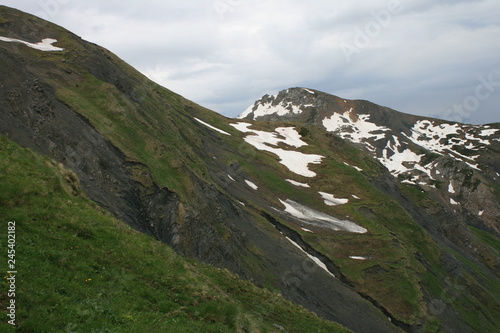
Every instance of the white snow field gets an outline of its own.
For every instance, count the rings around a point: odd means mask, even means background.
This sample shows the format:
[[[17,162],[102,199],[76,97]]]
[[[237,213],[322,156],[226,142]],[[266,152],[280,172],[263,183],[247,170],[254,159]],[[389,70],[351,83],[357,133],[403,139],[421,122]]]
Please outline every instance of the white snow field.
[[[346,231],[356,233],[366,233],[368,230],[360,226],[353,222],[346,220],[341,220],[298,203],[289,199],[282,201],[284,200],[278,199],[285,207],[285,212],[300,220],[302,222],[309,225],[339,231]]]
[[[42,41],[38,43],[31,43],[18,39],[11,38],[0,36],[0,41],[8,42],[21,43],[31,48],[36,49],[42,51],[63,51],[64,49],[65,48],[56,47],[52,45],[54,43],[58,41],[55,39],[48,38],[42,39]]]
[[[276,155],[280,158],[280,163],[288,168],[292,172],[305,177],[315,177],[316,173],[308,169],[308,164],[320,164],[324,156],[313,154],[307,154],[292,150],[275,147],[280,143],[293,147],[298,148],[308,144],[301,140],[297,131],[292,127],[285,127],[277,128],[275,132],[271,132],[249,129],[251,123],[240,122],[231,125],[241,132],[250,133],[243,139],[248,143],[255,147],[256,149],[270,152]]]

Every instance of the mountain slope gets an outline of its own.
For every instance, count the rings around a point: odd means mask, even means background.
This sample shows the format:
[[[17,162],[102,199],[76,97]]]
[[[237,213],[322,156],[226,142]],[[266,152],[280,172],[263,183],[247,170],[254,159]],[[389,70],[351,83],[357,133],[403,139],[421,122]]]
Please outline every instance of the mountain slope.
[[[115,220],[82,194],[74,174],[52,160],[40,156],[2,137],[0,141],[0,218],[4,221],[15,220],[17,259],[19,271],[16,275],[16,323],[19,331],[32,332],[76,331],[165,332],[246,332],[250,331],[277,332],[279,327],[285,327],[287,331],[301,332],[310,329],[326,332],[348,332],[338,325],[325,321],[269,292],[262,290],[226,271],[186,260],[161,243],[132,230],[120,221]],[[1,332],[10,332],[13,327],[2,320]],[[0,301],[4,309],[10,301],[3,292]],[[9,282],[5,278],[2,282],[3,289],[8,289]],[[6,229],[2,228],[2,239],[6,239]]]
[[[400,175],[386,169],[381,160],[388,146],[378,145],[378,132],[367,142],[354,143],[338,131],[328,132],[319,124],[336,113],[318,107],[305,118],[298,118],[284,112],[270,122],[227,119],[153,83],[108,51],[85,41],[59,27],[5,7],[0,7],[0,36],[11,38],[0,40],[1,78],[0,103],[2,114],[0,134],[59,162],[76,174],[83,192],[93,201],[136,229],[166,243],[179,253],[229,270],[258,285],[277,292],[323,317],[360,332],[417,331],[442,330],[452,332],[492,331],[498,323],[498,221],[495,214],[498,207],[498,185],[491,173],[470,170],[472,162],[430,152],[419,161],[434,158],[443,160],[435,170],[452,180],[457,200],[469,193],[493,202],[482,214],[474,213],[475,218],[450,209],[450,199],[444,195],[437,178],[423,191],[414,183],[429,174],[415,170],[415,181],[406,171]],[[496,146],[489,146],[476,162],[498,171]],[[57,39],[52,45],[63,50],[32,46],[45,38]],[[418,118],[409,115],[399,119],[399,127]],[[292,89],[285,99],[295,94],[306,101],[301,92]],[[397,138],[413,150],[417,143]],[[463,204],[464,212],[482,208]],[[380,118],[397,119],[380,110]],[[290,109],[305,107],[297,102],[291,102]],[[329,103],[327,95],[313,103]],[[320,92],[303,91],[313,97]]]

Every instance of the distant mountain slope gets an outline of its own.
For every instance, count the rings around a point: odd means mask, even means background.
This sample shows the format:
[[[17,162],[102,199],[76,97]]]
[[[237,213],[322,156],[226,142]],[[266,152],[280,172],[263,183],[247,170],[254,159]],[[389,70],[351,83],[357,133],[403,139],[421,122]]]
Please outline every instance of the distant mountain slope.
[[[498,222],[499,189],[497,177],[498,167],[498,126],[468,128],[426,119],[404,114],[366,102],[344,100],[312,90],[289,89],[263,103],[262,121],[253,121],[259,104],[240,119],[227,119],[153,83],[105,49],[85,41],[58,26],[5,7],[0,7],[0,88],[0,134],[62,164],[79,178],[81,190],[101,207],[138,230],[163,242],[184,256],[227,269],[298,304],[328,320],[335,321],[356,332],[429,331],[461,332],[492,331],[500,324]],[[474,154],[438,141],[423,140],[415,134],[431,130],[454,131]]]
[[[366,101],[352,101],[304,88],[292,88],[280,92],[275,96],[265,95],[237,118],[267,121],[290,121],[317,126],[353,143],[358,144],[375,158],[403,183],[417,185],[434,194],[436,198],[461,215],[467,214],[474,225],[485,228],[499,236],[500,208],[495,190],[500,184],[500,123],[485,125],[469,125],[415,116],[398,112]]]

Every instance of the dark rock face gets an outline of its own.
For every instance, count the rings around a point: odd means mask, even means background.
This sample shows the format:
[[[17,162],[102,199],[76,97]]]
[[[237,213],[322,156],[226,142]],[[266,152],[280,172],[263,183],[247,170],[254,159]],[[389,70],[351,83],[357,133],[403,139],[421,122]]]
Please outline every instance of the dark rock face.
[[[145,197],[140,197],[141,185],[133,180],[130,169],[135,163],[126,161],[125,156],[90,125],[88,121],[55,99],[50,87],[46,86],[35,77],[26,72],[20,78],[15,69],[18,65],[13,63],[3,68],[3,74],[17,82],[14,89],[0,91],[0,106],[3,112],[0,132],[24,146],[50,157],[63,164],[78,175],[82,189],[89,197],[138,230],[155,236],[162,239],[169,239],[172,229],[166,217],[160,218],[168,212],[167,216],[177,209],[178,200],[175,194],[165,189],[154,188],[153,192]],[[2,53],[3,64],[7,62]]]

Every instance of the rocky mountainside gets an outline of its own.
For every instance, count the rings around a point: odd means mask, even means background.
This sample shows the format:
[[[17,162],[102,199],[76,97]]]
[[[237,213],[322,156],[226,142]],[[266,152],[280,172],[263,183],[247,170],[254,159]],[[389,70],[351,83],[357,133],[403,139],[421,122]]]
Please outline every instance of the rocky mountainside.
[[[348,101],[310,89],[294,88],[263,98],[236,119],[229,119],[204,108],[152,82],[110,52],[48,22],[5,7],[0,7],[0,134],[61,164],[75,173],[82,191],[95,203],[135,229],[163,242],[181,255],[232,271],[246,280],[277,293],[328,320],[335,321],[356,332],[438,331],[453,332],[494,331],[500,324],[498,239],[500,207],[499,125],[471,126],[407,115],[363,101]]]

